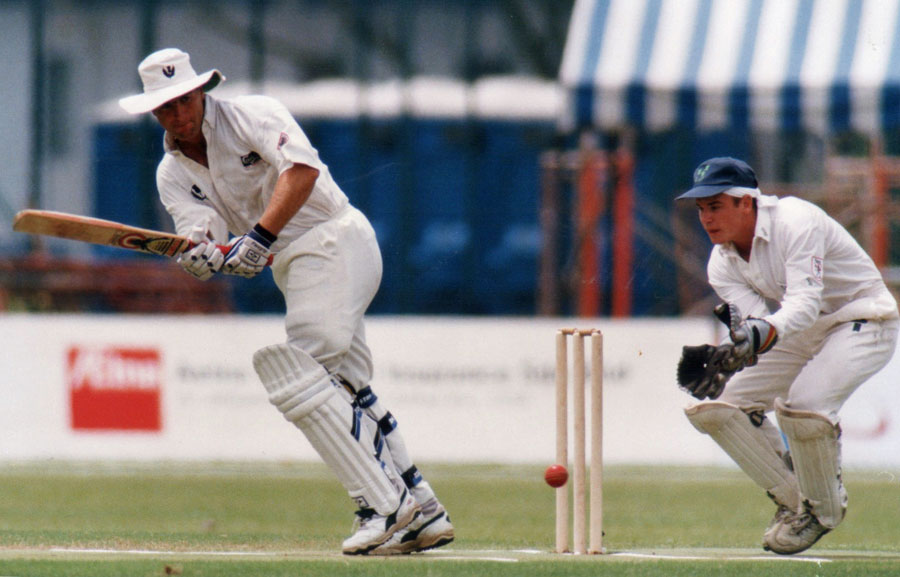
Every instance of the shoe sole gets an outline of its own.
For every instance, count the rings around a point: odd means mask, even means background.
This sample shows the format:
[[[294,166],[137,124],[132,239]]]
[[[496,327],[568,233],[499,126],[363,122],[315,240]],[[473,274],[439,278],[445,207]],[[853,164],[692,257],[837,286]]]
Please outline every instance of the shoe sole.
[[[349,550],[345,548],[342,552],[346,555],[366,555],[389,540],[396,532],[406,527],[421,515],[421,508],[416,504],[410,511],[407,519],[399,518],[392,524],[392,528],[387,531],[383,534],[384,538],[375,543],[372,543],[364,547]]]
[[[419,547],[416,551],[418,552],[435,549],[446,545],[454,541],[455,536],[451,533],[449,536],[445,536],[437,540],[429,545]]]
[[[816,537],[817,538],[803,548],[790,551],[785,550],[781,551],[774,549],[767,544],[762,545],[764,550],[770,552],[780,555],[791,555],[795,554],[800,553],[807,550],[817,543],[822,537],[830,532],[830,530],[826,530]]]
[[[454,531],[452,525],[449,525],[449,518],[445,512],[440,515],[432,519],[417,531],[415,546],[415,551],[422,551],[434,549],[451,543],[455,537]],[[418,538],[424,529],[442,519],[446,519],[448,523],[449,527],[446,531],[435,535],[431,535],[428,541],[420,541]]]
[[[429,526],[445,517],[447,513],[443,513],[431,519],[421,527],[415,530],[412,530],[405,534],[402,541],[392,548],[376,552],[377,554],[386,555],[396,555],[400,554],[404,555],[438,548],[448,544],[454,540],[455,536],[452,526],[441,533],[428,536],[428,540],[423,541],[421,538],[422,532]]]

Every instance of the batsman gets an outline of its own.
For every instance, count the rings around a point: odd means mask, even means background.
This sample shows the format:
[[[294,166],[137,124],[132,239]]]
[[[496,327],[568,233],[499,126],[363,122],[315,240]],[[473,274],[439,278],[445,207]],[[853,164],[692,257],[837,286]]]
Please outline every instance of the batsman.
[[[899,311],[875,264],[849,233],[817,206],[797,198],[762,195],[753,169],[740,159],[710,158],[695,169],[692,188],[676,198],[695,201],[701,224],[714,245],[708,262],[708,282],[723,302],[714,312],[728,327],[728,338],[720,345],[685,346],[678,370],[679,385],[700,401],[685,410],[695,429],[710,436],[774,502],[778,510],[763,535],[763,548],[779,554],[794,554],[805,550],[843,521],[849,500],[842,481],[840,408],[856,389],[887,364],[895,351]]]
[[[129,114],[152,113],[164,130],[164,155],[157,169],[157,185],[162,203],[173,219],[177,231],[197,245],[178,257],[182,268],[201,281],[221,273],[251,278],[263,271],[268,258],[273,255],[271,271],[286,304],[286,340],[255,352],[253,363],[270,401],[288,421],[300,429],[358,506],[355,532],[342,543],[344,554],[407,554],[452,542],[455,531],[443,506],[411,460],[394,418],[370,388],[374,365],[366,339],[363,317],[382,280],[382,258],[370,221],[349,202],[297,122],[280,102],[264,96],[244,96],[221,100],[206,94],[225,79],[217,69],[197,75],[186,52],[170,47],[150,54],[138,66],[144,92],[119,100]],[[201,334],[196,346],[203,347]]]

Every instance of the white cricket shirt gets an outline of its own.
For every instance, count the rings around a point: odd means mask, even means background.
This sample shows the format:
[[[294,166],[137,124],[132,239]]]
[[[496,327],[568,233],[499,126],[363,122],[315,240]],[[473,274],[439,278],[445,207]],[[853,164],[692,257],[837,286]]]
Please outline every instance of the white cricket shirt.
[[[744,316],[764,318],[774,326],[781,337],[817,326],[825,329],[837,323],[858,319],[885,319],[898,317],[897,304],[885,285],[879,271],[870,257],[843,227],[814,204],[794,197],[761,196],[758,200],[757,222],[749,262],[743,260],[732,243],[714,246],[708,265],[708,275],[711,286],[722,300],[737,305]]]
[[[177,149],[168,133],[165,138],[165,154],[157,169],[157,184],[163,205],[173,218],[177,232],[186,236],[195,224],[205,224],[219,243],[227,241],[226,229],[233,235],[243,235],[257,223],[272,196],[278,176],[297,162],[317,169],[319,173],[313,192],[305,204],[279,234],[272,251],[278,251],[314,226],[330,219],[348,205],[347,197],[335,182],[305,134],[286,108],[276,100],[265,96],[245,96],[220,101],[207,94],[202,130],[206,139],[209,169],[188,158]]]

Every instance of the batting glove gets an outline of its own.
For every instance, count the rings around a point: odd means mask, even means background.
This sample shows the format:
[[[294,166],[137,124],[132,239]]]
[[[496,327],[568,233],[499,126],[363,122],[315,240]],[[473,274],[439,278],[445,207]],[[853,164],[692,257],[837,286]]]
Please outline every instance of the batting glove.
[[[250,278],[256,276],[264,269],[271,254],[270,247],[278,237],[266,230],[257,223],[247,234],[235,238],[229,243],[230,249],[226,255],[223,269],[224,273]]]
[[[225,257],[216,244],[210,241],[205,227],[198,225],[193,227],[187,239],[196,246],[178,256],[177,261],[183,269],[199,280],[204,281],[208,280],[222,267]]]

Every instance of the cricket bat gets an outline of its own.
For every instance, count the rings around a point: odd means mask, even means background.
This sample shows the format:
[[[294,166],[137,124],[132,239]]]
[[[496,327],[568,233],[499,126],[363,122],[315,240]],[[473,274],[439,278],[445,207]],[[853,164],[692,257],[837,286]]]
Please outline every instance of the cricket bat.
[[[184,237],[169,233],[136,227],[108,220],[59,212],[29,209],[18,212],[14,218],[13,231],[55,237],[101,245],[106,245],[158,255],[172,257],[192,248],[195,244]],[[230,248],[219,244],[219,249],[226,255]],[[272,256],[266,264],[271,264]]]

